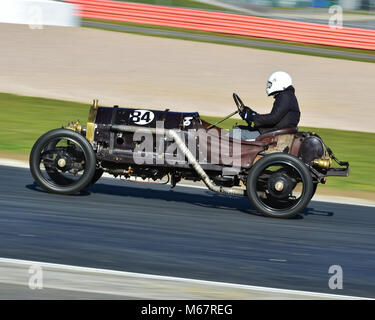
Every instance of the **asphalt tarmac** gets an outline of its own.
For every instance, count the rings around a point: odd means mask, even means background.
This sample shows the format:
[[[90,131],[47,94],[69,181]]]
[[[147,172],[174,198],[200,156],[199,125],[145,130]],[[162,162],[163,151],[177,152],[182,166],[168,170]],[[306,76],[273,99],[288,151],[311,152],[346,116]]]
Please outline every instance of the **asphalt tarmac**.
[[[0,166],[0,257],[142,273],[259,286],[375,298],[375,249],[375,207],[370,207],[312,201],[301,215],[291,220],[272,219],[261,216],[254,211],[246,198],[222,196],[205,190],[178,186],[173,189],[166,185],[142,184],[103,178],[95,185],[74,196],[65,196],[46,193],[35,185],[28,169]],[[333,265],[339,265],[343,271],[343,289],[329,289],[330,274],[328,270]],[[17,292],[17,286],[0,285],[0,291]]]

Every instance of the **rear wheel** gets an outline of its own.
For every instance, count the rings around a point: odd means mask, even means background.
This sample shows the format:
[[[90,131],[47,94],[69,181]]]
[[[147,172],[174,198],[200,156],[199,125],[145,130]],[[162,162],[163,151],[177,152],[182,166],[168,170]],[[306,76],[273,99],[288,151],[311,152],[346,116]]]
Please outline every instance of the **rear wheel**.
[[[49,192],[63,194],[74,194],[85,188],[94,178],[96,166],[96,157],[90,143],[80,134],[71,130],[65,129],[55,129],[44,134],[37,140],[32,149],[29,160],[31,173],[36,182],[45,190]]]
[[[313,182],[313,190],[311,198],[313,198],[316,192],[318,186],[318,182]]]
[[[289,154],[281,153],[275,153],[268,155],[256,162],[249,172],[247,182],[247,193],[250,201],[259,212],[269,217],[290,218],[295,216],[305,208],[311,199],[314,189],[311,175],[305,164],[297,158]]]

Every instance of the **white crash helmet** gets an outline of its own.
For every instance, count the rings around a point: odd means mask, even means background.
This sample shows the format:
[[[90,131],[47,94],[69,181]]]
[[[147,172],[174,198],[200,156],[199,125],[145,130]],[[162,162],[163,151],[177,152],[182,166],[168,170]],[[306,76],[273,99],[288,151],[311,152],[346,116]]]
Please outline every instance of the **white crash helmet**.
[[[284,90],[288,87],[292,85],[292,80],[291,76],[287,73],[282,71],[279,71],[272,73],[268,79],[266,91],[268,96],[272,95],[276,93]]]

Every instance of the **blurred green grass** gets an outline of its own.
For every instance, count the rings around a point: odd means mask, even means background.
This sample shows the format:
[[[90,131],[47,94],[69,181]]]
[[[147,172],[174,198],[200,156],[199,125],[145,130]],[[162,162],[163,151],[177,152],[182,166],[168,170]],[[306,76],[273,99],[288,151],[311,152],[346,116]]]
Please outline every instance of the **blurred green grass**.
[[[17,155],[28,155],[32,146],[39,136],[49,130],[60,127],[71,121],[79,119],[82,123],[86,123],[90,102],[88,104],[35,97],[22,96],[4,93],[0,93],[0,152]],[[351,173],[348,178],[330,178],[326,187],[343,190],[375,192],[375,133],[369,133],[328,129],[299,127],[301,131],[314,131],[318,133],[339,159],[350,162]],[[244,124],[240,119],[231,118],[219,125],[223,128],[230,129],[235,123]],[[207,121],[212,123],[218,121],[219,117],[201,116]]]
[[[49,99],[29,97],[3,93],[0,93],[0,150],[3,151],[24,154],[28,154],[34,142],[40,135],[49,130],[60,127],[73,120],[79,119],[85,122],[88,116],[89,103],[86,104]]]

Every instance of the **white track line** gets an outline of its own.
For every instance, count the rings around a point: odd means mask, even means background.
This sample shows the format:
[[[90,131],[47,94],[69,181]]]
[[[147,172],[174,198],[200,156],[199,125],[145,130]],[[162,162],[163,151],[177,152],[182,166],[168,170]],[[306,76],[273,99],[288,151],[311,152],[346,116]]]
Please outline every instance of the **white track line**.
[[[50,268],[73,272],[80,272],[90,274],[121,276],[130,278],[134,278],[154,280],[164,281],[168,282],[172,281],[174,282],[196,284],[206,286],[220,286],[234,289],[238,289],[268,293],[287,295],[307,296],[313,298],[329,299],[362,300],[373,300],[373,299],[362,297],[331,294],[315,292],[294,290],[256,286],[246,285],[231,283],[210,281],[176,277],[146,274],[105,269],[84,267],[60,264],[42,262],[26,260],[4,258],[0,258],[0,263],[12,264],[26,266],[33,266],[37,265],[43,268]]]
[[[0,165],[3,166],[7,166],[21,168],[29,168],[29,166],[28,162],[23,161],[19,160],[16,160],[4,158],[0,158]]]
[[[331,196],[315,195],[313,201],[342,204],[347,205],[353,205],[371,207],[375,207],[375,201],[368,200],[356,198],[351,198],[335,196]],[[29,168],[29,164],[25,161],[9,159],[4,158],[0,158],[0,166],[7,166],[21,168]],[[200,189],[207,190],[207,188],[201,185],[196,185],[184,183],[179,183],[176,187],[183,187]],[[110,178],[114,177],[108,174],[104,174],[103,177]],[[374,197],[375,199],[375,194]]]

